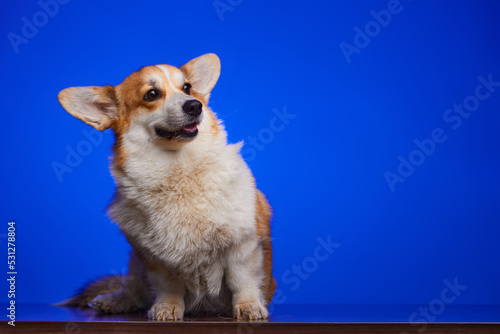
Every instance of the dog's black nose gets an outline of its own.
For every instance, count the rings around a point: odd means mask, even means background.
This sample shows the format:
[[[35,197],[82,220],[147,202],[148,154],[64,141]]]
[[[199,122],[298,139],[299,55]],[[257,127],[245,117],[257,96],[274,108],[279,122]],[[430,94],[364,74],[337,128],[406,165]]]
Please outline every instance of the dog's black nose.
[[[200,101],[196,100],[192,99],[194,100],[189,100],[184,103],[182,109],[183,107],[183,111],[192,116],[197,116],[201,114],[202,112],[202,104]]]

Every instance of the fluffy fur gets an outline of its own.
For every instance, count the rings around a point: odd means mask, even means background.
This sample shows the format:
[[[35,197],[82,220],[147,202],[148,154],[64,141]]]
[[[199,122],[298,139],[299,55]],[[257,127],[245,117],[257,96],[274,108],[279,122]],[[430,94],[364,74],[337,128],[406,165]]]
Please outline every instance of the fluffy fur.
[[[241,144],[228,145],[224,128],[207,105],[212,90],[220,74],[220,60],[215,54],[208,54],[197,58],[179,68],[167,65],[147,66],[130,75],[118,86],[68,88],[59,93],[59,101],[68,112],[99,130],[111,128],[115,134],[111,171],[116,183],[116,193],[107,213],[119,226],[132,246],[128,275],[120,277],[106,277],[86,287],[78,294],[61,304],[68,306],[89,306],[100,312],[120,313],[149,309],[149,317],[156,320],[181,320],[185,313],[233,314],[238,319],[265,319],[268,315],[267,307],[271,300],[276,286],[272,273],[272,252],[269,226],[271,209],[264,195],[257,189],[251,172],[239,153]],[[184,110],[186,101],[195,99],[202,103],[201,115],[189,115]],[[153,88],[157,93],[152,101],[148,94]]]

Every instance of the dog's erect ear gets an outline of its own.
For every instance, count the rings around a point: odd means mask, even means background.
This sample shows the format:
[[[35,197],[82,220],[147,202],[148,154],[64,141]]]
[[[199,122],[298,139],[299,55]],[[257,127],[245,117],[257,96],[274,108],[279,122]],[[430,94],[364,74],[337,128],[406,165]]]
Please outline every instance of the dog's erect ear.
[[[196,58],[179,68],[185,75],[191,84],[194,90],[202,95],[206,102],[209,100],[210,94],[218,79],[220,74],[220,60],[216,54],[210,53]]]
[[[110,86],[98,87],[100,86],[90,86],[86,87],[73,87],[62,90],[58,95],[58,99],[65,110],[75,117],[94,127],[98,130],[102,131],[110,127],[117,116],[117,107],[114,96],[114,87]]]

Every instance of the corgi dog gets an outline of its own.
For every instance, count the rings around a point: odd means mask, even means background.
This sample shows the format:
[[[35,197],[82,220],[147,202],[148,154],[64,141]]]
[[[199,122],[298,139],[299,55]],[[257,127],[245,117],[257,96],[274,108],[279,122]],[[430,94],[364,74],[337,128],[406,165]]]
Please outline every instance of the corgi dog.
[[[107,213],[118,225],[132,247],[127,275],[104,277],[83,288],[79,293],[59,305],[81,307],[88,306],[101,313],[123,313],[141,310],[148,311],[149,318],[159,321],[180,320],[186,315],[206,314],[221,315],[233,315],[236,319],[253,320],[268,318],[268,307],[276,288],[276,282],[272,275],[272,251],[270,231],[271,209],[263,193],[256,188],[255,179],[240,154],[241,143],[230,145],[223,125],[208,106],[209,97],[220,75],[220,60],[216,54],[205,54],[177,68],[169,65],[146,66],[128,76],[120,85],[73,87],[62,90],[57,97],[64,109],[72,115],[99,130],[112,129],[115,135],[110,168],[117,187]]]

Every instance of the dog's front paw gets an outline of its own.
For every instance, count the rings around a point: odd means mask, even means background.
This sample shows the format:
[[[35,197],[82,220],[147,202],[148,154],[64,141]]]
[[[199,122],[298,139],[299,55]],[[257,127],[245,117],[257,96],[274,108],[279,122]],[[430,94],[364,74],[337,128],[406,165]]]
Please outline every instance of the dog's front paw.
[[[184,312],[184,307],[180,305],[167,303],[155,303],[152,307],[148,313],[148,317],[153,320],[161,321],[172,320],[176,321],[178,320],[182,320]]]
[[[234,317],[238,320],[260,320],[268,318],[268,310],[259,302],[247,302],[243,303],[236,304],[233,308],[233,313]]]
[[[93,299],[88,305],[93,309],[100,313],[124,313],[133,311],[137,309],[134,305],[130,304],[128,300],[116,294],[109,294],[107,295],[100,295]]]

